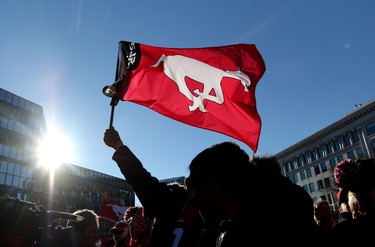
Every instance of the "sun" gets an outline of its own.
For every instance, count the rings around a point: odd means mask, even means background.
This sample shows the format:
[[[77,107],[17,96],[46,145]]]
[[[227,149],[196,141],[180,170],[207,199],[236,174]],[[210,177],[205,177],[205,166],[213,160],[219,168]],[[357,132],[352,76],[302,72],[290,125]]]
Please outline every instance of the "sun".
[[[46,136],[40,141],[38,151],[38,165],[47,168],[55,170],[54,169],[58,166],[64,162],[69,162],[73,157],[71,149],[71,144],[69,140],[68,136],[59,131],[54,127],[49,130]]]

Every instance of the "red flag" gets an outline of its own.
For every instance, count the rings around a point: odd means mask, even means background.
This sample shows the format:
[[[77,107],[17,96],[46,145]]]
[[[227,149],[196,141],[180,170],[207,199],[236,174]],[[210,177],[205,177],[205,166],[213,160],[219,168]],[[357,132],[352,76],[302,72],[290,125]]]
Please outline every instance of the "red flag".
[[[125,212],[126,211],[128,207],[127,207],[116,201],[107,199],[102,201],[99,211],[99,218],[106,221],[111,223],[115,223],[122,220]]]
[[[216,47],[198,48],[168,48],[156,47],[132,42],[120,41],[119,46],[118,64],[115,81],[120,82],[120,88],[116,87],[117,95],[121,100],[136,103],[147,107],[165,116],[189,125],[221,133],[232,137],[246,143],[255,153],[257,149],[261,127],[261,120],[256,107],[255,88],[265,71],[265,64],[255,45],[249,44],[239,44]]]

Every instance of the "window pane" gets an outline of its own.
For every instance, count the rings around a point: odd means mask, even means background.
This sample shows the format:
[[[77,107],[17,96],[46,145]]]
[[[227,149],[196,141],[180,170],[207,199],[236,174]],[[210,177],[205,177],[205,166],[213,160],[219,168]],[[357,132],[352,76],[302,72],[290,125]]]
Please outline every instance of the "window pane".
[[[306,192],[309,192],[308,187],[307,185],[303,185],[303,189],[304,188]]]
[[[3,156],[9,157],[10,155],[10,146],[6,145],[4,145],[3,152]]]
[[[373,152],[375,152],[375,141],[371,142],[371,147]]]
[[[330,144],[327,144],[326,148],[327,154],[331,154],[333,151],[333,147],[332,143],[328,143]]]
[[[358,131],[354,131],[352,134],[353,139],[353,143],[355,143],[359,142],[359,136]]]
[[[324,180],[324,184],[325,188],[330,188],[331,187],[331,183],[329,178],[325,178]]]
[[[337,164],[335,158],[331,158],[329,161],[331,168],[334,169],[335,168]]]
[[[349,135],[345,135],[343,138],[344,143],[344,147],[348,147],[350,144],[350,139]]]
[[[21,175],[20,173],[21,177],[26,177],[27,173],[27,166],[22,166],[21,169]]]
[[[321,158],[324,156],[324,150],[323,146],[321,146],[318,151],[318,155],[320,159]]]
[[[12,186],[18,188],[19,178],[18,176],[14,176]]]
[[[367,135],[371,135],[375,133],[375,123],[370,123],[372,124],[368,124],[366,127]]]
[[[0,184],[5,184],[5,179],[6,175],[4,173],[0,173]]]
[[[11,186],[12,184],[12,178],[14,177],[8,174],[6,177],[6,179],[5,184]]]
[[[318,190],[320,190],[324,189],[322,180],[318,180],[317,182],[318,188]]]
[[[292,182],[297,183],[298,181],[298,177],[296,172],[293,176],[293,180],[295,180]]]
[[[16,164],[15,167],[14,171],[14,175],[20,176],[21,168],[22,167],[18,164]]]
[[[26,189],[26,178],[21,178],[20,181],[20,188],[22,189]]]
[[[342,161],[343,160],[343,156],[342,155],[338,155],[337,157],[337,161],[338,163]]]
[[[313,150],[311,153],[311,160],[314,161],[316,160],[317,155],[315,154],[317,154],[316,150]]]
[[[334,147],[335,151],[339,151],[340,149],[340,141],[339,140],[335,140],[334,143]]]
[[[8,163],[7,173],[13,175],[14,169],[14,164],[12,163]]]
[[[347,155],[349,159],[356,159],[355,155],[353,150],[352,150],[348,152],[347,151]]]
[[[306,173],[308,178],[312,177],[311,169],[309,167],[307,170],[306,168]]]
[[[6,173],[7,168],[7,164],[9,164],[5,161],[1,161],[0,166],[0,172]]]
[[[364,158],[365,158],[364,155],[363,150],[361,147],[356,149],[357,156],[359,159]]]
[[[309,186],[310,193],[311,192],[315,192],[315,188],[314,183],[310,183]]]
[[[315,175],[317,175],[321,173],[321,171],[319,165],[315,165],[314,168]]]
[[[322,173],[326,172],[327,170],[327,166],[325,162],[324,162],[319,165],[321,165],[321,169]]]

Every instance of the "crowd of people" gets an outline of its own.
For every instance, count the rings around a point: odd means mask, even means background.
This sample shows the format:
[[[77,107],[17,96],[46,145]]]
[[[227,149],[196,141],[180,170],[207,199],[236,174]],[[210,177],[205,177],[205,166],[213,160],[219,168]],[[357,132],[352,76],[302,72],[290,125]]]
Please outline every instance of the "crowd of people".
[[[123,142],[118,132],[112,127],[105,131],[103,140],[105,144],[115,150],[112,158],[117,164],[124,177],[134,190],[142,206],[132,206],[127,209],[122,220],[113,225],[109,232],[113,237],[105,246],[100,244],[99,229],[99,217],[93,210],[83,209],[72,213],[78,218],[67,222],[66,229],[70,229],[69,234],[57,240],[54,246],[93,247],[214,247],[249,246],[254,244],[269,245],[280,245],[295,246],[364,245],[371,242],[372,234],[375,230],[375,164],[374,159],[343,160],[334,169],[333,178],[339,189],[338,195],[340,220],[334,219],[330,205],[327,201],[320,199],[314,203],[311,197],[302,187],[295,184],[282,174],[276,158],[272,156],[250,156],[234,142],[230,141],[215,144],[198,153],[189,164],[189,174],[184,185],[176,183],[165,184],[150,174],[133,152]]]
[[[192,160],[189,166],[190,173],[185,182],[185,186],[163,183],[149,173],[129,147],[124,144],[118,132],[112,127],[105,131],[103,141],[115,150],[112,158],[117,164],[124,177],[131,185],[138,197],[144,209],[145,217],[153,220],[152,226],[147,247],[160,246],[187,246],[206,247],[246,246],[252,243],[273,244],[276,240],[278,244],[292,246],[329,245],[333,243],[363,243],[368,240],[375,228],[373,213],[375,206],[375,176],[374,159],[352,160],[348,159],[338,164],[334,173],[334,179],[340,189],[338,196],[340,203],[340,221],[335,220],[328,202],[321,199],[314,203],[309,194],[301,187],[293,183],[281,173],[277,160],[271,156],[255,156],[251,157],[234,142],[219,143],[205,149]]]

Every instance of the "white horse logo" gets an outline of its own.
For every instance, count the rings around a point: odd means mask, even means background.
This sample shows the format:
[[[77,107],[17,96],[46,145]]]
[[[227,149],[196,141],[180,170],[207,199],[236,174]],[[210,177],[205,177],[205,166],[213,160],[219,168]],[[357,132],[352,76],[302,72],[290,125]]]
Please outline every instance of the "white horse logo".
[[[114,212],[118,219],[118,221],[121,221],[124,215],[124,214],[128,207],[124,206],[122,206],[114,204],[107,204],[105,205],[111,207],[113,212]]]
[[[164,53],[155,64],[150,67],[157,67],[163,61],[163,70],[164,74],[176,83],[181,93],[193,103],[189,107],[189,111],[193,111],[198,108],[201,112],[207,112],[203,104],[203,100],[210,100],[219,104],[224,104],[224,98],[221,86],[221,82],[224,77],[233,78],[239,80],[244,87],[244,91],[248,93],[248,88],[251,83],[250,78],[244,73],[238,69],[237,71],[224,71],[197,60],[180,55],[166,56]],[[200,92],[198,88],[193,91],[198,96],[194,96],[190,91],[185,80],[186,76],[204,85],[203,92]],[[215,91],[215,95],[210,95],[211,90]]]

